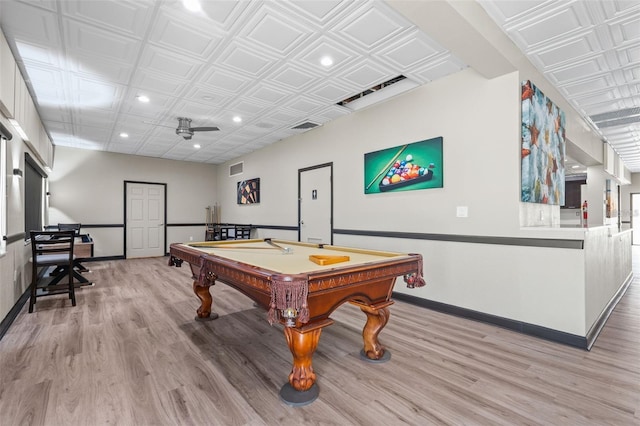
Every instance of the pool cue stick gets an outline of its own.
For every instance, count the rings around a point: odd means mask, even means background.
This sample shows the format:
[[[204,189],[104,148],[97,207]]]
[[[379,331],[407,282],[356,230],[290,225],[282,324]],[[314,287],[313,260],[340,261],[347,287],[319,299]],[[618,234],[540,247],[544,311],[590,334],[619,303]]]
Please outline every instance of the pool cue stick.
[[[228,246],[223,246],[223,245],[215,247],[216,246],[212,246],[193,244],[187,244],[188,246],[193,247],[197,247],[217,249],[231,249],[236,250],[236,249],[259,250],[282,250],[282,248],[280,247],[243,247],[230,245]]]
[[[270,239],[265,239],[265,243],[266,242],[270,245],[281,250],[284,253],[291,253],[292,251],[292,249],[287,247],[283,247],[277,244]]]
[[[394,164],[397,159],[406,148],[407,148],[408,144],[407,144],[402,147],[401,148],[395,156],[376,176],[366,187],[365,190],[367,190],[379,179],[381,175],[387,171],[392,164]]]

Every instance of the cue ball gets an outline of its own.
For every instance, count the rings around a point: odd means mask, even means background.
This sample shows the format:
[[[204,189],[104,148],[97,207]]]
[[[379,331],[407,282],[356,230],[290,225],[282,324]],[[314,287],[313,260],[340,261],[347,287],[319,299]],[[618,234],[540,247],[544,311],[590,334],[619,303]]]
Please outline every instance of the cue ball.
[[[413,160],[413,158],[411,154],[410,154],[409,154],[406,156],[406,160],[404,161],[409,162]]]

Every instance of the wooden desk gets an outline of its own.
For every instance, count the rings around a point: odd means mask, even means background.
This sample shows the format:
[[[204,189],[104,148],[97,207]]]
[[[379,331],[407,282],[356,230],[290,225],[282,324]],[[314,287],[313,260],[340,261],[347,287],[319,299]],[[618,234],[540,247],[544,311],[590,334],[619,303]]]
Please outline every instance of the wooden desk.
[[[87,234],[85,235],[76,236],[74,240],[74,255],[79,259],[84,259],[93,257],[93,251],[94,243],[91,237]],[[57,244],[53,244],[49,246],[52,248],[58,248]]]
[[[94,243],[91,237],[87,234],[88,235],[82,235],[75,238],[74,247],[74,255],[79,259],[83,259],[92,258],[94,254]]]

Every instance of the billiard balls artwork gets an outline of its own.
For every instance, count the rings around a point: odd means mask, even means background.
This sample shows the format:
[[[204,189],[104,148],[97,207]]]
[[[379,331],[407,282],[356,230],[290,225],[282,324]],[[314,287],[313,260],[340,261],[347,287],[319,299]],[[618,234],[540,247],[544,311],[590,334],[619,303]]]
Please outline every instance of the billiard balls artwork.
[[[387,191],[402,187],[416,183],[431,180],[433,176],[434,163],[430,163],[427,168],[413,162],[413,156],[409,153],[403,160],[397,161],[393,164],[379,183],[379,187],[381,191]]]

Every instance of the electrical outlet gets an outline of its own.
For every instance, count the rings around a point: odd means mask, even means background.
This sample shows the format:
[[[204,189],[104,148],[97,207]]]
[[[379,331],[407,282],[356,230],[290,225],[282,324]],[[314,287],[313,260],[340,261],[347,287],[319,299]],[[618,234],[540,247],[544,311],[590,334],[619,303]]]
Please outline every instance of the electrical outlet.
[[[466,206],[457,206],[456,212],[456,216],[459,217],[468,217],[468,207]]]
[[[190,236],[189,239],[189,241],[193,241],[193,236]]]

